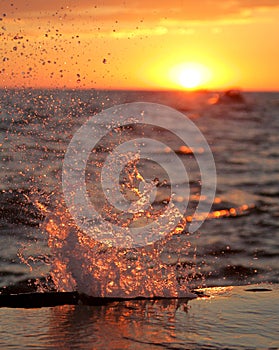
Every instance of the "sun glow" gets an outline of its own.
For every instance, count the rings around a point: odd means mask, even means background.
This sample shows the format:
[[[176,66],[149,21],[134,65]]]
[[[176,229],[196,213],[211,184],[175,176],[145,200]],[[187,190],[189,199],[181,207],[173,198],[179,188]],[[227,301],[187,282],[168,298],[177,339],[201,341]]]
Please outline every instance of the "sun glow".
[[[179,81],[182,86],[186,88],[195,88],[200,85],[200,84],[202,80],[201,72],[195,69],[194,69],[189,68],[182,71],[179,77]]]
[[[200,64],[196,63],[184,63],[176,66],[171,69],[170,73],[170,77],[173,82],[179,86],[186,89],[195,89],[204,86],[210,79],[211,75],[209,69],[204,66]]]

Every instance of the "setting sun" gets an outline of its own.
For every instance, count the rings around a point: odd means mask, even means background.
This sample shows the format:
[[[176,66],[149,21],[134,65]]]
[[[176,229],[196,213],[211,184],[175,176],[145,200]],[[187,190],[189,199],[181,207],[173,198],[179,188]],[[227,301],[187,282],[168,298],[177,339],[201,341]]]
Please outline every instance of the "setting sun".
[[[172,81],[181,87],[187,89],[195,89],[204,86],[210,79],[211,75],[209,69],[202,65],[198,63],[184,63],[174,66],[170,71],[170,77]]]
[[[186,68],[186,69],[182,71],[180,75],[179,80],[182,86],[186,88],[195,88],[199,86],[202,80],[201,72],[199,70],[192,68]]]

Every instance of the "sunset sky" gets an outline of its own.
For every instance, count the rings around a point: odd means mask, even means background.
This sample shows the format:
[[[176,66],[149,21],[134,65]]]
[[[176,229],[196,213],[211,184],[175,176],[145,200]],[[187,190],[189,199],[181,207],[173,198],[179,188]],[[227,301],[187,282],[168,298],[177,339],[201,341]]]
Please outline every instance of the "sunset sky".
[[[213,89],[240,88],[247,90],[279,90],[279,0],[248,0],[222,1],[218,0],[182,1],[151,0],[125,1],[109,0],[105,1],[95,0],[66,1],[58,0],[39,1],[35,0],[1,0],[0,11],[0,50],[1,54],[0,75],[0,87],[32,87],[126,89],[166,89],[199,88]]]

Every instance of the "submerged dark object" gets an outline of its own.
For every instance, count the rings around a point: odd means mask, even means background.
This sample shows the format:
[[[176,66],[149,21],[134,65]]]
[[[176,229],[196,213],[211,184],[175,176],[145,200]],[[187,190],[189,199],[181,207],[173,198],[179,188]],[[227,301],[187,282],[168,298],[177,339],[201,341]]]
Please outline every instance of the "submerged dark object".
[[[79,298],[78,293],[74,292],[54,292],[38,293],[35,292],[33,293],[6,294],[0,295],[0,307],[23,308],[32,308],[47,307],[63,305],[77,305]]]
[[[45,292],[41,293],[35,292],[30,293],[6,294],[0,295],[0,307],[23,308],[32,308],[49,307],[65,305],[76,305],[80,304],[96,306],[101,305],[105,305],[112,302],[125,300],[121,298],[112,298],[92,297],[81,294],[77,292]]]
[[[80,305],[99,306],[106,305],[113,302],[118,302],[132,300],[155,300],[178,299],[182,299],[187,301],[195,297],[184,298],[168,297],[152,297],[148,298],[144,297],[128,298],[106,297],[93,297],[78,293],[79,292],[45,292],[41,293],[35,292],[30,293],[8,294],[0,294],[0,307],[19,308],[32,308],[49,307],[65,305]],[[196,295],[196,297],[206,296],[199,292],[193,291],[192,293]]]
[[[256,287],[258,288],[253,288],[245,289],[246,292],[269,292],[273,290],[269,288]]]

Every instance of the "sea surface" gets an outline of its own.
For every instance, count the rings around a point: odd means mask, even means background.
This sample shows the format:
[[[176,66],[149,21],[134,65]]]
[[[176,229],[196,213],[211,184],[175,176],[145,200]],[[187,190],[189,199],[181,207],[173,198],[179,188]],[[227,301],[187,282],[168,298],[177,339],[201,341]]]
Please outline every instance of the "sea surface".
[[[278,349],[279,344],[278,333],[278,325],[279,317],[278,308],[279,294],[278,285],[266,285],[266,291],[253,292],[243,286],[210,288],[205,290],[208,297],[190,301],[170,299],[153,301],[147,300],[134,300],[110,303],[110,305],[93,307],[81,305],[69,305],[35,309],[16,309],[0,308],[0,346],[4,349],[110,349],[134,349],[139,350],[176,349],[228,349],[232,350],[241,349]]]
[[[78,289],[89,294],[131,296],[140,295],[151,296],[152,292],[167,296],[176,296],[176,284],[188,290],[203,287],[218,287],[261,284],[273,285],[279,282],[279,99],[279,93],[244,92],[237,96],[205,91],[195,92],[110,91],[34,90],[0,90],[0,129],[1,159],[0,208],[0,284],[2,292],[14,286],[23,292],[36,287],[40,291],[51,289],[66,291]],[[88,119],[112,106],[138,101],[155,103],[168,106],[182,113],[196,125],[207,140],[215,160],[217,185],[215,199],[207,219],[195,234],[187,234],[187,228],[181,233],[174,235],[174,241],[163,240],[151,253],[150,247],[139,251],[119,250],[112,248],[109,252],[84,240],[81,231],[77,234],[73,245],[73,227],[63,206],[62,175],[63,162],[67,148],[74,134]],[[185,179],[185,173],[175,174],[179,184],[190,183],[191,200],[195,206],[197,199],[206,202],[208,198],[199,198],[202,183],[195,159],[196,154],[203,153],[203,149],[190,150],[167,132],[147,129],[145,136],[156,139],[156,133],[160,133],[160,142],[167,144],[164,152],[158,151],[161,162],[168,162],[171,149],[186,165],[189,177]],[[128,344],[126,348],[173,348],[177,349],[194,348],[196,339],[184,340],[182,331],[177,347],[175,330],[163,326],[172,316],[153,305],[154,323],[148,329],[148,320],[144,325],[146,332],[157,332],[161,325],[167,339],[143,346],[139,344]],[[98,173],[88,167],[88,192],[97,207],[102,205],[99,187],[94,186]],[[98,145],[96,153],[100,164],[116,144],[111,134]],[[156,176],[157,166],[148,164],[138,164],[136,175],[143,174],[160,180],[160,175]],[[162,209],[171,188],[166,180],[158,189],[157,208]],[[113,324],[119,314],[125,320],[132,309],[146,310],[141,305],[125,305],[118,315],[113,314]],[[47,318],[63,317],[58,323],[63,324],[65,311],[69,318],[75,318],[75,310],[71,307],[57,316],[52,310]],[[97,322],[105,324],[110,311],[115,313],[109,309],[96,311]],[[205,338],[199,348],[222,348],[220,344]],[[141,258],[143,251],[146,257],[150,253],[154,264]],[[173,127],[173,119],[165,124],[166,131]],[[77,311],[78,317],[89,317],[87,308],[82,315]],[[267,348],[271,342],[261,340],[262,347]],[[134,190],[131,184],[124,183],[132,194]],[[139,131],[134,127],[129,134],[138,135]],[[167,280],[171,286],[160,286]],[[133,267],[138,268],[139,273],[135,275]],[[150,286],[142,290],[144,283]],[[178,130],[184,126],[174,125]],[[188,218],[193,214],[189,208]],[[120,343],[113,348],[122,348]],[[251,348],[256,348],[256,344],[251,343]],[[192,322],[198,322],[196,315]],[[153,272],[155,282],[151,282]],[[27,318],[33,315],[26,313]]]

